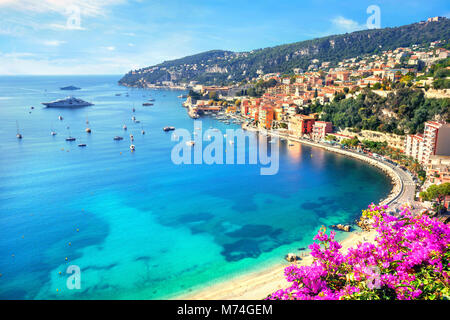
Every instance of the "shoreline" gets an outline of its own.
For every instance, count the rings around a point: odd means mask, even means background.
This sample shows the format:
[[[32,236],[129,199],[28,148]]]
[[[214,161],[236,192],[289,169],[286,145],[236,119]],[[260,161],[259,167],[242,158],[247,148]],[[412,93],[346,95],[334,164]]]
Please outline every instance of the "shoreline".
[[[190,89],[188,87],[173,85],[169,86],[165,85],[149,85],[145,87],[143,86],[131,85],[124,83],[119,83],[118,81],[118,85],[121,86],[129,88],[148,89],[160,89],[173,90],[177,90],[186,91]]]
[[[280,263],[275,265],[222,280],[215,283],[188,293],[176,295],[172,300],[261,300],[271,293],[283,288],[287,288],[290,284],[285,280],[284,269],[289,265],[280,261]],[[322,148],[326,150],[358,159],[378,168],[391,179],[392,187],[391,191],[388,196],[380,201],[380,204],[394,205],[393,210],[397,201],[405,191],[404,182],[396,167],[392,167],[387,164],[363,154],[358,153],[297,138],[282,135],[272,132],[262,132],[269,135],[294,141],[316,147]],[[376,231],[354,230],[340,242],[343,252],[361,242],[374,242]],[[313,261],[313,257],[308,254],[295,264],[300,265],[310,265]],[[257,128],[255,131],[261,132]]]
[[[291,264],[295,264],[299,266],[303,266],[310,265],[313,261],[313,257],[308,254],[296,263],[281,263],[259,270],[250,272],[224,280],[218,282],[188,293],[178,295],[171,300],[261,300],[277,290],[287,288],[290,284],[285,280],[284,269]],[[357,230],[350,233],[348,237],[339,242],[342,246],[342,250],[346,251],[348,248],[356,246],[359,242],[369,242],[373,243],[376,235],[375,230],[367,231],[361,231]]]

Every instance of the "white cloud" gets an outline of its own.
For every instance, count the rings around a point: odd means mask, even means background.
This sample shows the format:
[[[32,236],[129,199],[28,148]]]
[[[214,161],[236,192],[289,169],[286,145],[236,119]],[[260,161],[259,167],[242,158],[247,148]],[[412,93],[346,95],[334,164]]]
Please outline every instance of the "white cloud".
[[[60,46],[62,44],[66,43],[66,41],[56,40],[47,40],[43,42],[44,45],[49,46]]]
[[[186,34],[175,33],[153,42],[141,44],[143,50],[126,50],[122,53],[119,47],[111,46],[101,46],[86,48],[81,55],[61,55],[57,54],[51,55],[47,53],[28,53],[26,52],[0,53],[0,75],[61,75],[84,74],[114,74],[118,75],[126,73],[130,70],[149,66],[167,60],[178,58],[196,53],[200,51],[198,48],[192,47],[192,37]],[[99,49],[103,50],[103,54],[99,54]],[[175,48],[172,43],[178,43]]]
[[[366,29],[366,25],[361,25],[357,22],[353,20],[346,18],[342,16],[338,16],[334,18],[331,21],[335,28],[338,32],[351,32]]]
[[[87,30],[86,28],[79,26],[81,25],[65,24],[66,25],[60,24],[49,24],[44,27],[44,29],[61,30]]]
[[[38,13],[51,12],[55,12],[63,14],[68,14],[72,13],[73,8],[79,10],[80,14],[88,16],[94,16],[103,15],[106,7],[119,4],[125,3],[127,0],[18,0],[0,0],[0,7],[9,8],[21,11],[30,11]]]
[[[6,58],[13,59],[20,59],[28,57],[32,57],[36,55],[35,54],[28,52],[14,52],[10,53],[5,53],[0,55]]]

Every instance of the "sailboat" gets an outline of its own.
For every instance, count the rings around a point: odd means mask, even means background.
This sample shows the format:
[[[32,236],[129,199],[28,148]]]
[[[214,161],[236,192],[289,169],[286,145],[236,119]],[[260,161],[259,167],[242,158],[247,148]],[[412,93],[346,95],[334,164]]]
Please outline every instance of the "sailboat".
[[[144,125],[141,125],[142,131],[141,132],[143,136],[145,133],[143,126]]]
[[[56,131],[53,130],[53,123],[51,127],[52,127],[51,135],[54,136],[57,134]]]
[[[69,137],[68,137],[64,140],[69,141],[74,141],[77,139],[73,137],[72,138],[70,131],[70,127],[68,126],[67,128],[69,132]]]
[[[86,117],[86,124],[87,126],[85,130],[86,133],[91,133],[91,130],[88,125],[89,123],[88,117]]]
[[[22,139],[22,135],[20,134],[19,129],[18,121],[16,120],[17,133],[16,136],[18,139]]]
[[[131,143],[134,141],[134,137],[131,133],[130,135],[130,148],[131,152],[134,152],[135,150],[135,145]]]

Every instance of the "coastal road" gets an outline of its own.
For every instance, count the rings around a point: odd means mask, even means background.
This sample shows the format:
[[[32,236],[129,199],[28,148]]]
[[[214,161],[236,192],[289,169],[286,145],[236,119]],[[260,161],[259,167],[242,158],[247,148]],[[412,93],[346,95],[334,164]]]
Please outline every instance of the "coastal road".
[[[391,167],[399,176],[403,184],[402,192],[394,199],[389,203],[389,207],[396,209],[402,205],[406,203],[410,203],[413,207],[414,211],[419,211],[423,208],[418,201],[417,203],[414,199],[416,191],[416,185],[410,173],[406,172],[400,168],[387,163],[383,162]]]

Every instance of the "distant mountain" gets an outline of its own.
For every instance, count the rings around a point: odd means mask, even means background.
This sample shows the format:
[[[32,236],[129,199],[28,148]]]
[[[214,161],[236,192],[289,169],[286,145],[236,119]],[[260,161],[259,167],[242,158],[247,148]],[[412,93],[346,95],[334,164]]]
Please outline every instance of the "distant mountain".
[[[293,68],[306,69],[312,64],[311,60],[317,59],[321,62],[327,61],[333,64],[345,59],[402,47],[406,47],[416,44],[423,44],[438,40],[450,40],[450,20],[442,17],[439,21],[423,22],[392,28],[375,29],[330,36],[262,49],[238,53],[230,51],[215,50],[205,52],[175,60],[167,61],[157,65],[128,72],[118,83],[124,85],[141,87],[147,84],[160,84],[164,81],[171,81],[175,83],[188,83],[193,80],[203,84],[222,84],[254,77],[260,72],[267,73],[276,72],[287,73],[292,72]]]

